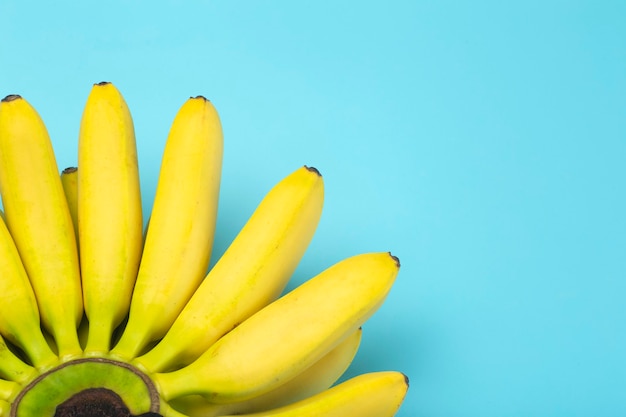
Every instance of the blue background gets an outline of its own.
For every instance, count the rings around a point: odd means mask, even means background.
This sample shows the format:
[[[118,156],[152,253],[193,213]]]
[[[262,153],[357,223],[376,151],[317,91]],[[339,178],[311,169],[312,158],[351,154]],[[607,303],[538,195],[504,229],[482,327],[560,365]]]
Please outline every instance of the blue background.
[[[60,168],[76,164],[77,126],[92,83],[108,79],[122,91],[134,115],[146,211],[151,205],[163,146],[172,118],[187,97],[201,94],[211,99],[221,114],[225,135],[225,154],[215,257],[222,253],[268,188],[304,163],[317,167],[326,178],[325,210],[317,233],[291,284],[296,285],[338,260],[362,252],[390,250],[402,259],[402,271],[385,305],[364,327],[364,341],[349,374],[394,368],[409,374],[412,387],[398,416],[626,416],[626,2],[620,1],[337,1],[178,1],[42,2],[7,0],[1,2],[0,95],[21,94],[39,110],[52,136]]]

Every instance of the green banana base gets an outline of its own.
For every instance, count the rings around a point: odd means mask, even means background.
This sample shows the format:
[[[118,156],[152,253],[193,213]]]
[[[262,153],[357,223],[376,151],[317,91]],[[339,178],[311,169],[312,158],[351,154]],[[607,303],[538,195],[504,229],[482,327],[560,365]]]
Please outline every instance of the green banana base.
[[[38,376],[24,387],[13,400],[10,413],[10,417],[30,417],[34,416],[45,417],[100,417],[158,416],[160,409],[160,398],[156,388],[148,376],[129,364],[104,358],[83,358],[64,363]]]

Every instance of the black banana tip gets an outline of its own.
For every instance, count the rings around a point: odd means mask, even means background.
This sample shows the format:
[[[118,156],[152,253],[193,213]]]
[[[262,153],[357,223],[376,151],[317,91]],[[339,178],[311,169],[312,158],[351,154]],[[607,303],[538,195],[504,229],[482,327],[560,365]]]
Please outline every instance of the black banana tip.
[[[314,167],[309,166],[305,165],[304,164],[305,169],[306,169],[311,172],[315,173],[319,176],[321,177],[322,176],[319,170]]]
[[[22,97],[19,95],[15,94],[11,94],[9,95],[8,95],[1,100],[3,102],[9,102],[21,99]]]
[[[67,174],[72,173],[77,171],[77,167],[68,167],[64,169],[63,169],[62,173],[65,174]]]
[[[111,82],[107,81],[101,81],[101,82],[94,84],[97,86],[105,86],[111,84]]]
[[[391,252],[388,252],[389,255],[393,260],[397,266],[399,269],[401,265],[399,258],[396,256],[394,256]]]

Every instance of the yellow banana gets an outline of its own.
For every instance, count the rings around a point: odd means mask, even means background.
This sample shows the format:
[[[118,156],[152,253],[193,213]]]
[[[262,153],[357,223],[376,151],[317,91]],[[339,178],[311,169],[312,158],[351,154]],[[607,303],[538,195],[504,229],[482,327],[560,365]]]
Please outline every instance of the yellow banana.
[[[134,129],[131,115],[122,95],[111,83],[94,84],[85,106],[80,127],[78,158],[78,213],[80,256],[85,312],[89,321],[88,341],[85,350],[87,354],[100,354],[109,351],[112,333],[128,312],[131,294],[137,272],[143,241],[141,199]]]
[[[35,369],[24,362],[13,353],[6,344],[3,338],[0,337],[0,378],[21,383],[25,382],[35,374]]]
[[[17,382],[0,379],[0,400],[8,401],[12,400],[14,396],[18,393],[21,387]]]
[[[148,342],[163,337],[206,274],[210,258],[217,214],[217,206],[222,163],[223,139],[219,117],[213,105],[202,96],[190,99],[182,106],[174,120],[165,148],[153,207],[137,279],[131,301],[129,321],[112,354],[133,359]]]
[[[4,417],[6,416],[8,417],[10,415],[10,411],[11,405],[10,403],[4,400],[0,400],[0,417]]]
[[[44,368],[53,364],[57,361],[57,357],[49,347],[41,331],[39,313],[34,293],[16,247],[3,220],[0,219],[0,293],[3,297],[0,307],[0,332],[11,342],[25,351],[36,367]],[[10,353],[2,341],[4,347],[0,346],[1,354]]]
[[[361,339],[362,332],[359,328],[319,360],[301,373],[275,389],[264,394],[235,405],[233,409],[239,414],[253,412],[275,408],[298,401],[317,394],[333,385],[345,372],[356,355]]]
[[[227,414],[239,414],[260,411],[278,407],[295,402],[316,394],[328,388],[337,381],[350,365],[358,349],[361,340],[362,330],[358,329],[318,361],[298,375],[277,388],[267,393],[242,402],[223,404],[217,404],[211,403],[201,396],[193,395],[172,400],[172,406],[190,417],[215,417]]]
[[[81,353],[76,330],[76,326],[82,315],[82,298],[78,257],[72,221],[63,190],[56,161],[48,133],[37,111],[20,96],[10,95],[0,102],[0,191],[5,210],[6,222],[34,290],[42,322],[48,331],[53,335],[61,357],[67,359]]]
[[[237,417],[386,417],[393,417],[400,407],[408,389],[408,378],[400,372],[388,371],[382,371],[365,374],[352,378],[334,387],[306,399],[280,408],[249,414],[237,414]],[[222,416],[225,417],[235,417],[235,415]]]
[[[64,192],[68,205],[74,228],[76,238],[78,243],[78,215],[77,211],[78,203],[78,185],[77,183],[78,171],[76,167],[67,167],[61,173],[61,180]]]
[[[219,338],[280,295],[311,240],[320,218],[323,201],[323,181],[318,171],[313,168],[303,167],[289,175],[272,188],[219,261],[213,267],[165,336],[154,348],[134,362],[140,366],[153,372],[188,364],[199,356]]]
[[[161,405],[159,410],[160,414],[156,416],[169,417],[193,417],[182,413],[178,411],[169,405],[170,404],[162,400]],[[1,417],[1,413],[0,416]]]
[[[269,392],[297,375],[317,361],[370,317],[382,303],[391,287],[399,269],[399,260],[388,253],[371,253],[351,257],[336,264],[264,308],[217,341],[193,363],[179,370],[168,373],[155,373],[154,379],[163,397],[167,400],[190,394],[201,394],[211,402],[222,403],[241,401]]]

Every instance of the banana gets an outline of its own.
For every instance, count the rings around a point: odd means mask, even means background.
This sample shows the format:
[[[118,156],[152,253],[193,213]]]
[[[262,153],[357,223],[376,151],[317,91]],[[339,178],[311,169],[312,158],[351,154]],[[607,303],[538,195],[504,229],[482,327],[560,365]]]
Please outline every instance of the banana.
[[[151,372],[166,370],[189,363],[206,351],[216,340],[280,295],[311,240],[321,215],[323,200],[323,179],[316,169],[304,166],[298,169],[275,185],[261,202],[244,227],[198,288],[163,339],[151,350],[133,362],[139,366]]]
[[[133,123],[129,110],[121,94],[110,82],[94,84],[85,106],[80,127],[78,157],[78,213],[80,257],[85,312],[89,321],[89,333],[85,352],[90,355],[105,353],[109,351],[113,331],[121,322],[128,312],[131,295],[140,259],[143,242],[143,227],[137,156]]]
[[[0,378],[11,381],[14,381],[19,383],[23,383],[32,377],[36,372],[34,368],[24,362],[13,353],[6,344],[3,338],[0,337]]]
[[[80,354],[81,350],[77,336],[76,327],[82,315],[82,299],[78,257],[72,221],[63,190],[56,161],[48,133],[38,113],[26,100],[16,95],[9,95],[0,102],[0,191],[5,211],[7,225],[34,290],[43,325],[53,335],[63,361]],[[39,341],[34,339],[33,344],[39,347]]]
[[[182,413],[178,411],[172,407],[167,402],[163,401],[159,410],[160,414],[153,416],[151,415],[147,417],[193,417]],[[144,416],[140,416],[138,417],[142,417]],[[204,416],[202,417],[206,417],[208,416]]]
[[[44,368],[55,363],[58,359],[49,347],[40,329],[40,318],[36,298],[16,247],[4,222],[0,218],[0,293],[3,297],[0,307],[0,331],[6,338],[26,352],[28,356],[36,367]],[[4,355],[10,353],[3,341],[0,345],[0,354]],[[18,367],[17,372],[21,373],[25,369]],[[5,366],[5,359],[0,359]]]
[[[5,379],[0,379],[0,400],[9,401],[18,393],[21,387],[17,382],[4,380]]]
[[[8,417],[10,415],[10,411],[11,405],[10,403],[4,400],[0,400],[0,417],[4,417],[6,416]]]
[[[219,117],[211,102],[203,97],[191,98],[182,106],[174,120],[165,148],[153,207],[135,288],[133,292],[128,323],[120,340],[113,350],[113,354],[133,359],[148,342],[162,338],[205,276],[209,263],[215,228],[223,149],[223,137]]]
[[[10,95],[0,101],[0,194],[6,214],[0,212],[0,415],[14,417],[119,414],[150,417],[390,417],[396,413],[408,389],[408,380],[401,372],[379,372],[359,376],[334,386],[356,356],[362,336],[361,325],[382,305],[399,271],[400,261],[390,253],[365,253],[338,262],[288,293],[281,295],[313,236],[322,213],[325,183],[317,169],[303,166],[278,182],[262,200],[219,261],[207,273],[215,233],[223,151],[221,120],[212,104],[202,96],[189,98],[176,113],[166,142],[152,213],[144,230],[135,137],[131,114],[121,93],[110,83],[94,84],[85,105],[80,126],[77,168],[68,168],[59,173],[48,133],[36,110],[20,96]]]
[[[346,371],[353,359],[358,349],[361,340],[362,332],[360,328],[349,336],[337,346],[318,361],[298,375],[277,388],[267,393],[242,402],[223,404],[217,404],[211,403],[201,396],[193,395],[172,400],[171,405],[176,409],[191,417],[215,417],[226,414],[239,414],[266,410],[295,402],[316,394],[330,387]]]
[[[77,211],[78,207],[78,185],[77,183],[78,171],[77,167],[66,167],[61,173],[61,181],[66,199],[67,201],[74,228],[76,240],[78,243],[78,215]]]
[[[394,281],[400,266],[397,258],[388,253],[371,253],[354,256],[339,262],[256,313],[220,339],[195,361],[182,369],[167,373],[155,373],[153,378],[162,396],[167,400],[186,395],[201,394],[211,402],[222,403],[241,401],[269,392],[300,373],[317,361],[370,317],[383,302]]]
[[[356,355],[361,340],[362,332],[359,328],[319,360],[301,373],[275,389],[257,397],[252,398],[241,403],[233,404],[233,410],[240,414],[265,410],[278,407],[292,403],[317,394],[327,389],[337,381],[346,371]]]
[[[402,403],[408,388],[408,378],[400,372],[388,371],[382,371],[359,375],[307,399],[276,409],[248,414],[237,414],[236,417],[374,417],[391,417],[395,415]],[[235,415],[228,415],[222,417],[235,417]]]

